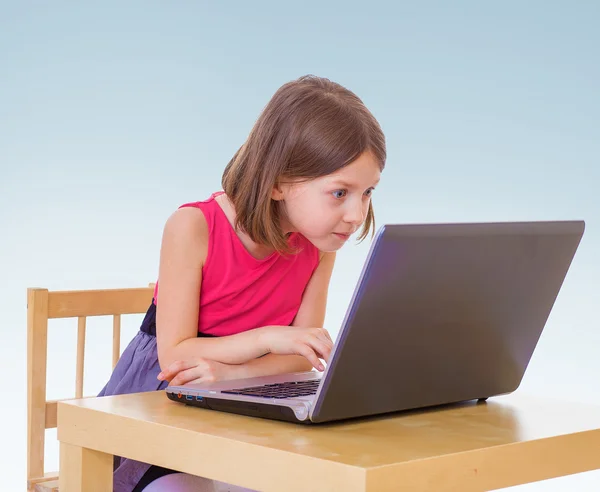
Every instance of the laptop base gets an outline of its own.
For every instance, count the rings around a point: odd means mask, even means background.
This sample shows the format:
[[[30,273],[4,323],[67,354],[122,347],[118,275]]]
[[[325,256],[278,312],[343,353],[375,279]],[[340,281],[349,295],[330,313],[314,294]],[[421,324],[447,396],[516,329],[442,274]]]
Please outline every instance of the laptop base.
[[[302,420],[298,419],[293,410],[287,406],[240,401],[206,397],[182,394],[180,393],[166,392],[169,399],[175,401],[191,406],[235,414],[248,416],[296,423],[311,424],[310,419]]]

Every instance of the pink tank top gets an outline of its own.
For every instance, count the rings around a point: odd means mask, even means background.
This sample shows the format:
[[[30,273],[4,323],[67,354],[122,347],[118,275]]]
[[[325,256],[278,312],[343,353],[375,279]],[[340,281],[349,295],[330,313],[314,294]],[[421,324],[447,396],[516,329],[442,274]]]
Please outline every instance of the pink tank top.
[[[276,252],[261,260],[254,258],[246,249],[232,227],[227,217],[215,198],[224,192],[216,192],[207,200],[182,205],[182,207],[196,207],[203,211],[208,226],[209,238],[207,257],[202,270],[198,331],[206,335],[219,336],[231,335],[263,326],[274,325],[290,325],[298,311],[305,288],[319,262],[319,250],[300,233],[291,233],[289,240],[290,246],[302,248],[298,254],[285,256]],[[154,293],[155,303],[158,299],[158,280]]]

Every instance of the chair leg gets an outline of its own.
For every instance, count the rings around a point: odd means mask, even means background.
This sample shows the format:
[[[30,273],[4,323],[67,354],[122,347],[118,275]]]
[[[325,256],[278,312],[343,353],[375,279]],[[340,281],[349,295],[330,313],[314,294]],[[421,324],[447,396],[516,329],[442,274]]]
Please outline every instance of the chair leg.
[[[48,309],[48,291],[44,289],[27,289],[27,365],[28,413],[27,428],[28,436],[27,445],[28,449],[27,458],[27,477],[30,479],[44,476],[44,452],[46,421],[46,369],[47,347]]]

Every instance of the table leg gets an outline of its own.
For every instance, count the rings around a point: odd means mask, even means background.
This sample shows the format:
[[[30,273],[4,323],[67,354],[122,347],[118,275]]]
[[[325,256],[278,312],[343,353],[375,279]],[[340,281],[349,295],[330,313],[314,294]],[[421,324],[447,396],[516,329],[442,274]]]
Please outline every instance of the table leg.
[[[105,453],[77,446],[60,441],[60,457],[59,488],[60,492],[76,492],[87,491],[112,492],[113,468],[113,456]]]

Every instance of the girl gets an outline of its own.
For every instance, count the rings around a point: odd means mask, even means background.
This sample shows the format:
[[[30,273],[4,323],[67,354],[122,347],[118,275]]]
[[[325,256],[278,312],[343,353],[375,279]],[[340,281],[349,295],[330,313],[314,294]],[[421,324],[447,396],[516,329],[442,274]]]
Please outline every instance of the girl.
[[[371,195],[380,178],[386,159],[385,139],[378,122],[354,93],[324,78],[305,76],[281,86],[266,106],[247,139],[228,164],[222,176],[223,192],[214,193],[206,200],[182,205],[166,222],[162,241],[158,280],[152,302],[140,330],[123,353],[101,396],[163,389],[167,385],[230,379],[325,368],[321,360],[328,361],[333,341],[323,328],[328,288],[336,252],[360,227],[359,239],[364,239],[375,228]],[[207,487],[231,487],[126,459],[115,458],[114,492],[135,492],[157,490],[203,490]]]

